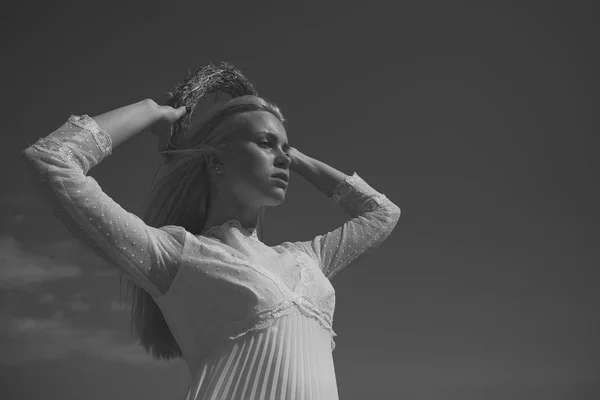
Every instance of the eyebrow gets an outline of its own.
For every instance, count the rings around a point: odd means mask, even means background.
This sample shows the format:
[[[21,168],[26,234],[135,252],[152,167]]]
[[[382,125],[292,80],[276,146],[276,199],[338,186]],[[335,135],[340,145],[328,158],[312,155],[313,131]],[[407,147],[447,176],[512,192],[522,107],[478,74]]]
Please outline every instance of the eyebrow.
[[[277,135],[271,132],[265,131],[261,131],[256,133],[257,135],[261,134],[265,134],[272,139],[278,140],[276,139],[278,139]],[[290,149],[289,143],[285,143],[282,147],[285,149],[289,150],[289,147]]]

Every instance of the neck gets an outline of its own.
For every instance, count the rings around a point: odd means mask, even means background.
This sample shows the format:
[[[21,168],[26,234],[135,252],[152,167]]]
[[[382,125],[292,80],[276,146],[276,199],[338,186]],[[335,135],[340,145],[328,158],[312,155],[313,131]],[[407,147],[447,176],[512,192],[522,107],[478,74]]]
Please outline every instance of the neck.
[[[221,198],[212,199],[211,206],[204,226],[204,230],[208,229],[214,226],[218,226],[233,219],[237,220],[241,224],[244,229],[248,230],[257,228],[260,208],[250,207],[233,202],[232,202],[230,196],[229,201]]]

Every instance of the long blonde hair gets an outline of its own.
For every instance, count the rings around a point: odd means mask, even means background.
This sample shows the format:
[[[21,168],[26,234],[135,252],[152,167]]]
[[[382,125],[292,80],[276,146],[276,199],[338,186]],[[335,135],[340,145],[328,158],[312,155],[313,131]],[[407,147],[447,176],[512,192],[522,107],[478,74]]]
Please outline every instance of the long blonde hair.
[[[152,186],[150,194],[143,208],[141,218],[147,225],[157,228],[168,225],[181,226],[193,235],[202,234],[210,208],[210,195],[211,187],[209,178],[207,157],[226,146],[228,134],[235,123],[235,118],[228,117],[252,111],[265,111],[271,113],[285,124],[285,119],[277,106],[264,99],[253,96],[243,96],[230,101],[209,112],[207,116],[196,131],[183,137],[177,145],[177,150],[167,151],[165,162],[161,165],[162,175]],[[146,353],[150,353],[154,359],[167,359],[182,357],[181,350],[170,330],[159,307],[150,294],[126,276],[121,274],[121,278],[127,278],[127,291],[126,300],[131,295],[131,333],[138,338]],[[260,210],[258,219],[257,234],[262,241],[264,227],[265,207]]]

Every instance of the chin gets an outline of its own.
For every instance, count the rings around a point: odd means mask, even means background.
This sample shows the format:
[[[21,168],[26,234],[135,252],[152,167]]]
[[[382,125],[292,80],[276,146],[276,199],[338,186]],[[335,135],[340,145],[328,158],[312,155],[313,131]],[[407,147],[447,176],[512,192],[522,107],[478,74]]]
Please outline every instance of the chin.
[[[280,190],[278,190],[279,194],[274,194],[268,198],[267,198],[265,202],[265,206],[270,207],[276,207],[282,205],[285,201],[286,195],[286,191]]]

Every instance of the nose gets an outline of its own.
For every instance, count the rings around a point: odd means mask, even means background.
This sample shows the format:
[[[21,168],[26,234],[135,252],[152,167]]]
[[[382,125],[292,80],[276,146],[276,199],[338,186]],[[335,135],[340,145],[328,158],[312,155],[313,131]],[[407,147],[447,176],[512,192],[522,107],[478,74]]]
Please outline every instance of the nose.
[[[289,166],[291,162],[291,158],[284,152],[280,151],[277,157],[276,162],[277,167],[283,169],[288,169]]]

